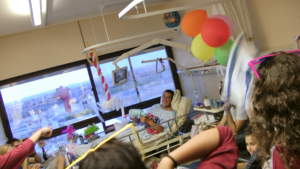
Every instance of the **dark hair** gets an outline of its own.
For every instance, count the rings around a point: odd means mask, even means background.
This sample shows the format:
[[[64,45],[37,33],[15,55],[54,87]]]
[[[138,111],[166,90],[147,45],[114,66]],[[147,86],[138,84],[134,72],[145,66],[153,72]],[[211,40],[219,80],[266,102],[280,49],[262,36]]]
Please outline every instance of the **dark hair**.
[[[166,90],[162,93],[164,94],[166,92],[171,94],[171,100],[172,100],[174,95],[174,91],[173,91],[169,89]]]
[[[129,143],[125,143],[117,140],[116,139],[112,139],[100,147],[94,152],[90,153],[87,157],[80,162],[79,167],[79,168],[84,169],[96,169],[100,168],[109,169],[120,169],[118,168],[127,169],[146,169],[146,168],[145,164],[141,161],[141,156],[133,145]]]
[[[260,77],[254,81],[255,87],[253,94],[252,110],[256,121],[261,123],[254,124],[253,128],[254,134],[258,141],[259,147],[261,147],[259,154],[262,158],[263,162],[271,158],[270,150],[273,145],[276,145],[276,149],[286,166],[290,168],[297,163],[299,164],[299,160],[294,160],[300,158],[300,146],[299,142],[300,136],[300,109],[299,105],[300,101],[300,57],[294,54],[289,54],[282,52],[274,57],[270,57],[260,64],[259,68],[257,70]]]
[[[251,122],[244,131],[244,135],[247,136],[249,136],[253,134],[252,130],[253,128]]]
[[[17,141],[19,142],[21,141],[15,138],[11,138],[13,139],[7,139],[9,140],[5,143],[8,144],[13,145],[13,143]]]

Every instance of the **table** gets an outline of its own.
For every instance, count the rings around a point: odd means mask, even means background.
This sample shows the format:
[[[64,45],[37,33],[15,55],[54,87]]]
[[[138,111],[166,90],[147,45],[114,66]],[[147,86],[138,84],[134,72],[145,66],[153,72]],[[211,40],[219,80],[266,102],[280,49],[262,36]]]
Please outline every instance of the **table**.
[[[216,114],[221,112],[224,111],[224,108],[222,107],[218,109],[212,109],[198,108],[193,108],[194,111],[199,111],[204,113],[201,114],[203,114],[208,117],[206,118],[209,119],[208,114],[212,114]],[[217,122],[219,118],[216,119],[215,115],[214,116],[216,121],[217,119]]]

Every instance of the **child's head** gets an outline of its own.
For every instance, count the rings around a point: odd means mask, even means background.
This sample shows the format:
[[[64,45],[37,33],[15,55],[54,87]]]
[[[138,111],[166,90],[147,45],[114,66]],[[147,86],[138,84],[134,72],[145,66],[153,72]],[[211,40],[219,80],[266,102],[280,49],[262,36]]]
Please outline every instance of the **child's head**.
[[[0,146],[0,156],[5,154],[11,151],[12,150],[12,146],[10,144],[7,144]]]
[[[284,153],[282,157],[285,162],[293,156],[300,156],[300,146],[299,142],[300,130],[300,87],[299,88],[300,80],[300,57],[293,53],[289,54],[282,52],[276,56],[266,58],[266,60],[262,62],[257,70],[260,77],[255,79],[254,83],[255,87],[253,94],[252,110],[257,122],[261,122],[262,126],[254,129],[261,132],[256,135],[262,151],[260,151],[264,157],[270,156],[270,146],[274,145],[281,146]],[[269,146],[261,145],[266,140],[271,143]],[[269,134],[266,134],[261,130],[265,130]]]
[[[119,168],[126,169],[131,169],[135,168],[142,169],[146,169],[146,167],[142,160],[142,157],[133,145],[129,143],[125,143],[117,140],[116,139],[112,139],[99,148],[94,152],[90,153],[87,157],[80,162],[80,164],[79,168],[90,169],[96,169],[100,168],[111,169]]]
[[[6,144],[10,144],[13,148],[16,148],[21,144],[19,140],[15,138],[11,138],[13,139],[9,139],[6,143]]]
[[[245,130],[244,134],[245,136],[246,147],[251,156],[252,156],[255,151],[257,151],[258,147],[257,141],[254,135],[253,136],[252,128],[253,130],[251,123]]]

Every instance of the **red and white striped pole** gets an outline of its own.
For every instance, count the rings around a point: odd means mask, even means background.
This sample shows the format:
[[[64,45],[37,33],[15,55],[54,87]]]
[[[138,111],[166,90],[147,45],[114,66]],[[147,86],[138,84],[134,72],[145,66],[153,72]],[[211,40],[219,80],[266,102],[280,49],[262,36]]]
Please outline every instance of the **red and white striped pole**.
[[[93,64],[97,71],[98,75],[100,78],[102,83],[105,90],[105,94],[108,102],[110,99],[110,95],[108,86],[102,73],[101,70],[100,65],[99,67],[98,57],[94,49],[91,49],[91,52],[89,53],[89,57],[91,57],[93,61],[93,63],[91,63],[88,57],[87,55],[87,57],[88,61],[92,64]],[[88,44],[87,42],[88,46],[90,46],[89,43]]]

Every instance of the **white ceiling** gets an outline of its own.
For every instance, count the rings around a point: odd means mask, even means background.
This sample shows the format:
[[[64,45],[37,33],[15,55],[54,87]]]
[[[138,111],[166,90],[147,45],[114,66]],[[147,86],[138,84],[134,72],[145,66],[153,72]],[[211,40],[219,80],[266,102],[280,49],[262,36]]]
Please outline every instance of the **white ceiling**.
[[[94,16],[98,16],[101,15],[100,6],[101,3],[101,8],[104,15],[114,13],[118,13],[133,0],[42,0],[42,25],[37,27],[33,26],[31,19],[28,0],[0,0],[0,36],[3,36],[16,33],[42,28],[51,25],[59,24],[71,21],[74,21]],[[159,3],[171,1],[172,0],[145,0],[145,3],[150,6],[159,4]]]

